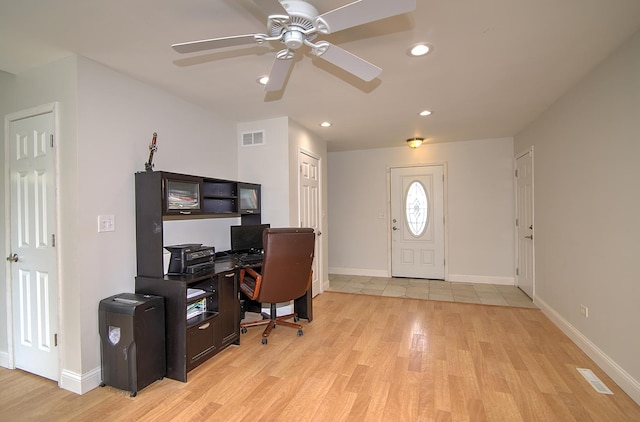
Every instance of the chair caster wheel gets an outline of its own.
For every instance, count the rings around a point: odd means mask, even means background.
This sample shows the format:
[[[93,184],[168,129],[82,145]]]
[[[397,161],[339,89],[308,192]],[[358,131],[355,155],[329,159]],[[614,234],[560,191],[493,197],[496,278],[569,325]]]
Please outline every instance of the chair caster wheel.
[[[132,391],[130,394],[130,397],[136,397],[137,393],[136,391]]]
[[[262,340],[262,344],[265,345],[266,345],[268,341],[266,340],[268,339],[264,338]]]
[[[241,329],[241,333],[244,334],[248,333],[247,332],[247,328],[246,327],[242,327]]]
[[[300,318],[297,316],[296,315],[293,319],[293,321],[297,323],[298,322]]]
[[[302,336],[303,334],[303,332],[300,328],[297,332],[298,337],[299,336]]]

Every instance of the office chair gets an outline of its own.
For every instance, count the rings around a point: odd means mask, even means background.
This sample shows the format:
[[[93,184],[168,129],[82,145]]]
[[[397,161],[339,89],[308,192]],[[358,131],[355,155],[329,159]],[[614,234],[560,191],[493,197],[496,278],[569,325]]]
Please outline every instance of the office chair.
[[[262,335],[262,344],[267,344],[267,338],[276,325],[288,326],[298,329],[298,336],[303,335],[302,326],[296,323],[299,317],[295,313],[277,317],[276,312],[276,304],[294,300],[304,295],[310,287],[312,272],[312,262],[314,257],[315,235],[312,228],[266,228],[263,233],[263,260],[260,274],[251,268],[243,268],[240,272],[240,290],[251,300],[270,304],[270,314],[263,313],[263,320],[241,324],[241,333],[247,333],[247,327],[262,325],[267,325]],[[291,318],[295,319],[293,323],[286,320]]]

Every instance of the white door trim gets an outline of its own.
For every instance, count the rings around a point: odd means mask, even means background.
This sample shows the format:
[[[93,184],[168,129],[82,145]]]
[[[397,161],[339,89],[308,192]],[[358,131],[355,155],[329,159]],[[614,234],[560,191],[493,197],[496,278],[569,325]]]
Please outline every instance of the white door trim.
[[[517,219],[518,213],[518,189],[516,173],[518,159],[523,157],[529,155],[531,159],[531,195],[532,199],[531,214],[532,223],[535,231],[535,180],[534,151],[534,146],[532,146],[526,150],[516,154],[513,161],[514,169],[513,178],[514,176],[514,205]],[[514,234],[514,260],[514,279],[516,287],[519,287],[519,277],[516,272],[519,266],[520,257],[520,253],[518,245],[518,227],[515,227]],[[536,282],[535,235],[532,240],[533,245],[532,250],[532,295],[531,299],[536,303],[535,298]]]
[[[391,218],[391,168],[398,168],[425,167],[432,166],[442,166],[444,179],[443,184],[443,204],[444,226],[444,256],[445,260],[444,267],[444,280],[449,282],[449,275],[448,266],[449,262],[448,253],[449,249],[448,230],[448,171],[447,162],[437,162],[433,163],[402,164],[394,165],[386,165],[387,199],[387,256],[388,260],[387,269],[387,277],[391,277],[392,271],[392,242],[391,229],[392,225]]]
[[[318,270],[318,283],[320,288],[316,295],[323,293],[328,285],[325,285],[325,279],[328,284],[328,278],[324,273],[324,267],[323,262],[324,256],[323,252],[324,248],[324,244],[326,236],[323,236],[324,229],[323,224],[323,187],[322,158],[318,155],[302,147],[298,147],[298,152],[296,157],[297,161],[297,176],[298,214],[297,219],[301,222],[301,203],[302,199],[300,196],[301,181],[300,168],[301,164],[300,159],[300,154],[304,154],[318,161],[318,233],[318,247],[314,254]]]
[[[58,101],[23,110],[5,115],[4,120],[4,142],[5,170],[4,174],[5,186],[5,250],[10,254],[11,244],[11,217],[11,196],[9,155],[10,127],[12,122],[48,113],[53,113],[54,127],[54,139],[57,143],[60,138],[60,124],[59,115],[60,105]],[[6,299],[7,313],[6,317],[7,341],[8,348],[6,367],[10,369],[15,369],[15,360],[13,328],[12,275],[10,262],[5,261]],[[59,148],[55,148],[54,163],[55,171],[54,204],[56,216],[55,232],[60,234],[60,213],[58,196],[59,176]],[[58,288],[58,310],[62,309],[60,297],[61,288],[60,257],[59,253],[60,237],[58,235],[56,251],[56,268]],[[57,316],[58,322],[58,366],[61,370],[62,347],[63,329],[59,312]],[[58,385],[60,385],[61,371],[58,375]]]

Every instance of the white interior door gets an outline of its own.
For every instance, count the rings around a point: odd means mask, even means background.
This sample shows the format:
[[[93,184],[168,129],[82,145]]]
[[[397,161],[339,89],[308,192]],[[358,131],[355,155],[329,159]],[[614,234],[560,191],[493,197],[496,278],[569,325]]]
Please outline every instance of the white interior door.
[[[59,377],[59,361],[57,343],[58,321],[58,292],[57,269],[54,234],[55,226],[55,164],[53,142],[53,135],[55,127],[54,110],[9,121],[8,160],[10,179],[10,256],[6,259],[11,268],[12,332],[14,367],[57,381]]]
[[[530,297],[534,298],[534,248],[533,189],[533,155],[531,151],[517,158],[516,163],[516,204],[517,222],[516,233],[517,237],[516,248],[517,263],[516,272],[516,285]]]
[[[311,155],[301,151],[298,158],[300,171],[299,186],[299,198],[300,226],[313,228],[316,234],[315,257],[313,264],[312,295],[315,296],[323,291],[321,269],[322,233],[320,225],[321,220],[320,187],[320,173],[319,160]]]
[[[443,166],[439,165],[418,167],[396,168],[391,168],[391,234],[392,276],[431,279],[444,279],[445,274],[444,237],[444,189]]]

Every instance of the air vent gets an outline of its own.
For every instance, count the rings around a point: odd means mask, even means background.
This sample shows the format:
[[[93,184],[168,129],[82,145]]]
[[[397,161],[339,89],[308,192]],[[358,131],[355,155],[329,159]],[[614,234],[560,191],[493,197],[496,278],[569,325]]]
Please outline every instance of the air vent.
[[[242,134],[242,146],[249,146],[262,145],[265,143],[264,138],[264,131],[260,131],[258,132],[250,132]]]

